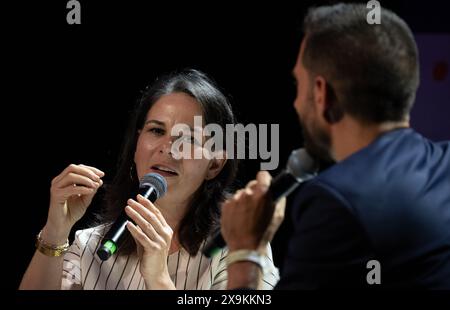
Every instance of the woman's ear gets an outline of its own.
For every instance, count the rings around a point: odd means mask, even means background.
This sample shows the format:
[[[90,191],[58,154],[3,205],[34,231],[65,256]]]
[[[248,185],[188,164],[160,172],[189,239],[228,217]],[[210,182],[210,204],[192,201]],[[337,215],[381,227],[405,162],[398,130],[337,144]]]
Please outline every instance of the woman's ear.
[[[208,164],[208,169],[205,180],[209,180],[214,179],[221,171],[226,163],[227,159],[227,156],[226,151],[222,150],[220,151],[215,151],[213,157],[210,161],[209,166]]]

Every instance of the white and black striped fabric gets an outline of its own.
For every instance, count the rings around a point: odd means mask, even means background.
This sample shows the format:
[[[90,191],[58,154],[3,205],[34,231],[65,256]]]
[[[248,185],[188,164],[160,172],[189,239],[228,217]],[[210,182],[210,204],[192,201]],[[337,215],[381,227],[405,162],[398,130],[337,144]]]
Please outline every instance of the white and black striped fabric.
[[[137,255],[121,255],[117,253],[106,261],[101,261],[95,253],[107,228],[104,224],[98,227],[77,231],[75,235],[75,239],[69,250],[64,257],[62,280],[62,289],[112,290],[146,290],[144,281],[139,270],[139,261]],[[227,275],[225,259],[228,251],[224,250],[212,258],[208,258],[200,253],[195,256],[190,256],[183,248],[167,257],[169,274],[176,288],[180,290],[217,290],[226,289],[227,283]],[[279,280],[278,270],[273,263],[271,250],[269,245],[266,258],[268,267],[264,275],[262,289],[272,289]]]

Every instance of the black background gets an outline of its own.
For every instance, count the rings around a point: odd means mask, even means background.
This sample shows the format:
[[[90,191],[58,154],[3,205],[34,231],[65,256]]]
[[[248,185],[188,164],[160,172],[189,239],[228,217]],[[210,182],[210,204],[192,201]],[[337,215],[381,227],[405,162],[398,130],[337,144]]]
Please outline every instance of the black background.
[[[280,168],[283,166],[291,150],[302,145],[301,133],[292,104],[295,94],[291,71],[295,62],[300,42],[299,28],[307,7],[313,4],[333,3],[337,1],[270,1],[266,3],[254,2],[209,2],[108,1],[81,1],[81,25],[66,24],[66,1],[34,1],[4,12],[5,17],[12,17],[4,29],[7,42],[4,47],[8,78],[7,88],[3,100],[3,124],[14,123],[3,130],[7,143],[5,166],[8,187],[4,196],[5,208],[13,213],[7,216],[7,236],[4,240],[9,254],[7,260],[13,259],[12,280],[2,281],[5,286],[16,289],[34,250],[34,237],[45,223],[48,205],[50,180],[71,163],[82,163],[98,167],[107,173],[106,181],[111,179],[129,113],[139,96],[141,91],[160,74],[191,66],[212,76],[231,99],[239,121],[245,124],[280,123]],[[381,1],[382,6],[389,7],[406,20],[414,32],[449,32],[444,1],[427,1],[425,5],[408,1]],[[240,185],[254,177],[259,167],[259,160],[247,160],[239,175]],[[275,258],[281,257],[287,227],[277,235],[273,245]],[[78,227],[85,225],[83,220]]]

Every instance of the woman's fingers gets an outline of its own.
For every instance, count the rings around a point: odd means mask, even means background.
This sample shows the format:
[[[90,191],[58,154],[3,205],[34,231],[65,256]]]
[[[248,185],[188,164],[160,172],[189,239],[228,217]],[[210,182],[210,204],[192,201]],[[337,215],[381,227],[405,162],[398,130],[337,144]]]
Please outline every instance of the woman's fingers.
[[[86,168],[92,171],[93,172],[100,178],[104,177],[105,173],[97,168],[90,166],[81,164],[78,166],[85,168]]]
[[[168,225],[164,217],[158,208],[149,200],[145,198],[142,195],[138,194],[137,197],[138,202],[142,204],[145,208],[154,214],[159,220],[163,226],[168,226]]]
[[[166,242],[162,236],[157,232],[151,222],[150,222],[143,217],[140,213],[136,211],[135,207],[133,205],[133,209],[129,204],[128,206],[126,206],[125,210],[127,214],[142,230],[149,238],[151,240],[159,244],[166,244]]]
[[[157,248],[158,244],[150,239],[142,230],[139,226],[137,226],[132,223],[128,221],[126,225],[130,233],[137,243],[141,245],[144,248]]]
[[[96,189],[88,187],[82,186],[76,186],[70,185],[64,188],[57,189],[60,193],[63,199],[67,199],[72,196],[77,195],[93,195],[96,191]]]
[[[86,177],[86,176],[70,172],[62,179],[57,183],[55,184],[57,188],[62,188],[74,184],[89,187],[95,189],[97,189],[102,184],[102,180],[94,181],[90,178]]]
[[[128,199],[128,205],[141,215],[147,222],[149,222],[159,235],[162,236],[167,243],[171,240],[173,233],[172,229],[166,222],[163,216],[159,210],[147,199],[142,196],[143,195],[138,195],[139,202],[132,199]]]
[[[99,176],[105,175],[101,171],[95,168],[82,165],[75,165],[71,164],[60,174],[52,180],[50,191],[50,204],[47,223],[51,223],[56,227],[64,227],[70,229],[84,214],[92,199],[97,191],[103,183]]]
[[[62,173],[53,179],[52,184],[53,185],[57,185],[69,175],[72,174],[81,175],[92,180],[94,182],[100,182],[100,177],[105,175],[104,174],[104,173],[96,168],[91,167],[83,165],[78,165],[72,164],[65,168]]]

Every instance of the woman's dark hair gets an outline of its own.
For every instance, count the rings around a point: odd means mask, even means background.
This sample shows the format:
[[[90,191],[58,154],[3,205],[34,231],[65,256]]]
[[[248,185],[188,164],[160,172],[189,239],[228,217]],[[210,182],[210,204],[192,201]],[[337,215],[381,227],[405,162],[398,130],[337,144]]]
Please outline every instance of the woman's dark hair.
[[[339,4],[330,6],[324,6],[310,9],[304,20],[303,31],[305,35],[304,52],[302,61],[306,69],[311,73],[324,76],[327,81],[331,86],[331,96],[342,111],[368,123],[379,123],[387,121],[402,121],[406,119],[412,106],[419,83],[419,72],[418,51],[411,31],[405,22],[395,14],[385,8],[381,8],[381,24],[368,24],[367,19],[368,10],[365,4]]]
[[[124,208],[128,199],[137,193],[139,182],[134,163],[134,155],[137,143],[138,131],[143,128],[147,113],[156,101],[165,95],[173,93],[184,93],[194,98],[202,108],[205,125],[215,123],[225,129],[226,124],[235,124],[235,118],[228,100],[212,80],[203,73],[192,69],[187,69],[182,71],[169,74],[157,79],[154,84],[146,88],[132,115],[129,127],[126,134],[115,177],[112,182],[106,189],[104,210],[100,217],[102,223],[114,221],[119,214]],[[197,253],[202,242],[211,234],[218,229],[220,220],[220,204],[228,196],[237,172],[238,163],[236,159],[228,159],[221,172],[213,179],[204,181],[193,197],[187,210],[178,227],[178,235],[180,244],[193,256]],[[135,250],[135,241],[131,237],[119,252],[127,254]]]

